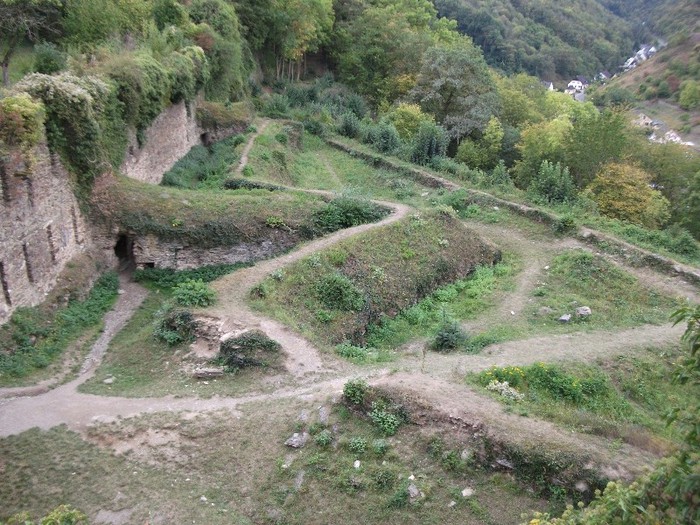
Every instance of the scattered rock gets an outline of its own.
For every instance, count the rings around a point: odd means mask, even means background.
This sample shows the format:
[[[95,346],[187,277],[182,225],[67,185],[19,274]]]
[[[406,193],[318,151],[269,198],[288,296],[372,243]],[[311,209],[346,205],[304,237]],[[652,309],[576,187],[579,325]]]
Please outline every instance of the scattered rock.
[[[355,460],[353,464],[353,466],[355,469],[359,469],[361,465],[361,464],[360,460]]]
[[[103,380],[103,383],[106,384],[113,384],[115,379],[113,376],[110,376]]]
[[[499,210],[499,207],[497,206],[493,206],[493,210],[499,211],[497,210]]]
[[[544,267],[544,270],[549,270],[550,268],[550,266],[548,265]]]
[[[122,295],[125,294],[125,290],[122,289],[118,289],[118,295]]]
[[[200,498],[200,501],[205,502],[207,502],[208,501],[206,497],[207,496],[202,495]]]
[[[322,424],[326,425],[328,422],[331,411],[327,406],[322,406],[318,408],[319,414],[319,420]]]
[[[575,312],[578,317],[587,317],[591,315],[592,311],[590,307],[586,306],[584,306],[576,308]]]
[[[575,485],[576,490],[582,493],[588,492],[589,490],[589,485],[584,481],[578,481]]]
[[[291,437],[286,440],[284,444],[292,448],[301,448],[305,445],[309,438],[309,434],[305,432],[303,433],[294,433]]]
[[[302,410],[298,417],[298,420],[302,422],[308,422],[309,418],[309,411],[307,410]]]
[[[562,323],[566,323],[570,322],[571,318],[572,318],[571,314],[565,314],[560,317],[559,317],[558,321]]]
[[[428,192],[423,192],[422,194],[421,192],[421,197],[425,197],[429,196],[430,193]]]
[[[467,498],[471,497],[474,493],[474,489],[473,489],[470,487],[466,487],[461,491],[462,497]]]
[[[501,458],[496,460],[496,464],[502,467],[510,470],[514,469],[514,465],[508,460],[504,458]]]
[[[300,470],[297,474],[294,483],[295,490],[298,491],[300,490],[303,484],[304,479],[305,475],[305,471],[304,470]]]
[[[449,502],[448,507],[451,508],[455,507],[457,504],[457,502],[453,500]]]
[[[192,373],[192,377],[198,379],[207,379],[219,377],[223,376],[225,372],[223,367],[199,367],[194,369]]]
[[[554,310],[551,308],[546,306],[539,308],[539,314],[542,316],[548,316],[554,313]]]
[[[422,494],[421,492],[415,484],[411,483],[408,487],[407,489],[409,494],[410,499],[414,500],[415,499],[419,498]]]
[[[515,312],[514,311],[510,311],[511,315],[515,315]]]
[[[408,480],[415,480],[415,477],[412,473],[408,478]]]

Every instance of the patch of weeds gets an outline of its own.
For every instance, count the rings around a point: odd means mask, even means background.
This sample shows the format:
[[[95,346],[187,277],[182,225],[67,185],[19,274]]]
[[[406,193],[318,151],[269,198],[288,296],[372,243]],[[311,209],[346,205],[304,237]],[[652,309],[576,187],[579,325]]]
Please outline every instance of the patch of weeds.
[[[366,451],[368,446],[368,442],[366,438],[360,437],[354,437],[350,439],[347,445],[349,451],[355,454],[360,455],[364,454]]]
[[[171,288],[183,282],[190,280],[197,280],[205,282],[211,282],[221,277],[239,269],[252,266],[252,263],[236,263],[232,264],[225,264],[204,266],[194,269],[183,270],[177,271],[172,269],[154,268],[137,269],[134,273],[133,277],[136,282],[145,283],[161,288]]]
[[[377,439],[372,442],[371,447],[374,454],[381,457],[385,455],[389,449],[389,443],[384,439]]]
[[[192,314],[187,310],[179,308],[174,308],[171,304],[167,303],[156,313],[153,333],[156,338],[164,342],[169,346],[174,346],[186,342],[190,342],[194,340],[195,323]]]
[[[315,228],[321,232],[333,232],[342,229],[367,223],[376,222],[388,214],[389,210],[375,204],[369,200],[357,197],[345,196],[335,198],[331,201],[323,208],[315,213],[312,219]]]
[[[253,177],[255,174],[254,170],[252,166],[246,165],[242,170],[242,175],[249,178]]]
[[[383,362],[393,359],[393,355],[388,352],[379,350],[371,347],[363,347],[354,345],[347,341],[335,346],[335,352],[340,356],[357,364],[363,364]]]
[[[372,409],[368,414],[372,422],[380,432],[387,436],[391,436],[395,434],[403,422],[401,417],[389,410],[385,403],[373,402]]]
[[[405,507],[408,504],[410,496],[408,490],[408,482],[403,482],[399,488],[394,492],[387,502],[387,507],[397,509]]]
[[[434,339],[430,346],[432,350],[439,352],[446,353],[454,351],[465,346],[468,340],[467,335],[458,322],[445,318],[439,327]]]
[[[357,405],[362,405],[369,390],[369,386],[366,381],[359,379],[351,380],[345,383],[343,390],[343,397],[352,404]]]
[[[325,275],[316,285],[315,289],[318,296],[321,301],[327,308],[335,310],[356,311],[360,310],[365,304],[364,296],[361,290],[357,289],[353,282],[344,275],[338,272]]]
[[[277,362],[280,356],[281,345],[277,342],[271,339],[261,331],[253,330],[236,337],[228,339],[222,342],[220,346],[220,352],[217,361],[222,364],[230,371],[234,371],[245,368],[252,367],[267,367],[271,366]]]
[[[324,429],[315,436],[314,441],[317,446],[324,448],[330,446],[333,440],[333,435],[331,431],[327,429]]]
[[[398,478],[397,473],[390,469],[386,468],[381,468],[374,471],[370,476],[374,485],[379,489],[383,491],[389,489],[393,487]]]
[[[0,328],[0,380],[25,377],[36,370],[45,368],[55,360],[68,346],[72,342],[88,329],[101,322],[105,313],[111,308],[118,296],[119,281],[116,273],[108,272],[100,277],[95,283],[85,299],[71,299],[66,306],[48,309],[43,307],[19,308],[13,314],[8,323]]]
[[[182,306],[192,306],[203,307],[211,305],[216,301],[216,294],[203,280],[189,279],[179,283],[173,287],[173,296],[176,302]]]

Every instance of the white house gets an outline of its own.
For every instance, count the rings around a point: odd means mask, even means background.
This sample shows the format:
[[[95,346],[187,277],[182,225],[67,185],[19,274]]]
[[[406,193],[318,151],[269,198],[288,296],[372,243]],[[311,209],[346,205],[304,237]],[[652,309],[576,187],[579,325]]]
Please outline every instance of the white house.
[[[567,87],[568,89],[572,89],[576,92],[582,92],[584,87],[582,82],[578,80],[574,80],[570,81]]]

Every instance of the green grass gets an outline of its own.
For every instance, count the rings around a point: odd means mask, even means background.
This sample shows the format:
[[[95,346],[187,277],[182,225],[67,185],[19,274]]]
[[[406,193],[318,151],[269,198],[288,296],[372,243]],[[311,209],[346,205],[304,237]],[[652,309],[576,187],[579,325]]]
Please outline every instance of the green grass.
[[[520,401],[509,399],[497,393],[492,394],[505,403],[517,414],[547,419],[578,432],[585,432],[628,443],[657,454],[668,454],[683,437],[676,426],[666,426],[666,418],[674,407],[688,407],[700,393],[697,385],[683,385],[673,380],[676,360],[680,355],[679,348],[670,348],[665,351],[650,347],[641,354],[612,356],[600,360],[595,364],[572,363],[553,365],[539,363],[528,366],[494,367],[486,371],[468,376],[468,382],[486,388],[491,381],[505,381],[525,397]]]
[[[240,156],[236,148],[247,140],[245,135],[236,135],[215,143],[209,148],[200,145],[195,146],[168,171],[163,176],[162,185],[178,187],[188,189],[215,188],[221,188],[224,182],[235,168]]]
[[[149,295],[126,325],[114,338],[103,361],[96,371],[95,376],[79,387],[82,392],[102,395],[132,397],[159,397],[164,395],[210,397],[216,395],[237,395],[260,387],[260,379],[271,372],[267,370],[253,370],[235,374],[228,374],[223,377],[204,382],[192,378],[185,371],[203,360],[188,356],[188,348],[186,343],[173,347],[154,337],[154,323],[158,312],[170,298],[169,292],[157,290]],[[113,383],[104,385],[103,380],[108,377],[114,377]]]
[[[17,48],[12,57],[10,62],[9,71],[10,84],[14,84],[20,80],[27,74],[34,70],[35,55],[33,45],[24,45]]]
[[[551,329],[558,325],[558,317],[566,313],[573,314],[577,306],[589,306],[594,314],[589,317],[578,319],[574,315],[572,321],[581,328],[608,329],[619,327],[629,327],[644,324],[661,324],[667,322],[671,313],[678,305],[677,301],[645,287],[634,276],[615,266],[603,257],[583,250],[570,250],[556,256],[549,270],[545,270],[539,280],[539,286],[535,289],[529,311],[529,321],[531,326],[537,326],[543,329]],[[542,314],[542,308],[551,308],[552,314]]]
[[[368,335],[368,345],[384,350],[396,348],[415,338],[425,337],[436,333],[445,316],[452,319],[465,320],[475,319],[479,315],[486,314],[494,304],[495,290],[502,290],[508,286],[514,273],[514,266],[506,261],[492,267],[484,266],[477,268],[471,276],[439,288],[430,295],[413,306],[404,310],[395,317],[371,326]],[[499,341],[493,334],[466,334],[470,337],[467,342],[466,351],[477,351],[488,344]]]
[[[299,453],[291,464],[283,463],[270,483],[270,498],[279,503],[283,502],[283,523],[296,524],[333,521],[332,516],[343,516],[343,523],[424,524],[493,524],[516,523],[523,508],[545,507],[546,503],[529,494],[525,487],[512,479],[486,471],[473,462],[473,457],[466,461],[461,458],[462,449],[445,449],[437,453],[430,447],[431,439],[412,426],[402,426],[394,438],[385,438],[369,420],[342,405],[335,405],[327,424],[311,422],[293,427],[296,432],[307,430],[312,434],[309,442]],[[408,496],[407,487],[412,484],[425,496],[413,500]],[[301,491],[294,490],[294,482],[304,471],[304,485]],[[465,499],[460,493],[466,485],[474,488],[474,496]],[[330,430],[331,444],[327,443],[326,430]],[[359,468],[354,468],[355,461],[360,461]],[[327,506],[332,499],[332,507]],[[323,434],[317,442],[316,437]]]
[[[66,306],[55,309],[44,307],[19,308],[12,316],[9,322],[0,328],[0,386],[14,386],[34,372],[45,368],[61,356],[65,349],[82,335],[100,324],[104,315],[116,301],[119,283],[116,273],[110,272],[99,278],[88,295],[84,300],[73,299]]]
[[[462,278],[481,264],[493,262],[493,251],[448,213],[438,211],[413,216],[381,228],[364,233],[296,263],[278,275],[271,276],[252,290],[253,305],[300,330],[321,346],[327,347],[348,341],[357,346],[365,346],[368,326],[392,317],[444,284]]]
[[[341,192],[349,191],[374,199],[384,199],[405,202],[421,208],[432,204],[436,197],[445,192],[423,187],[417,184],[407,176],[375,168],[362,161],[328,146],[323,140],[306,132],[303,136],[302,148],[298,148],[280,143],[275,137],[283,128],[282,123],[272,122],[262,134],[257,137],[249,158],[250,174],[251,180],[294,187]]]
[[[239,190],[223,192],[219,190],[188,190],[151,185],[124,178],[120,179],[99,196],[96,204],[103,215],[130,231],[139,235],[153,234],[164,240],[185,241],[195,246],[206,247],[236,244],[242,242],[255,242],[279,234],[293,241],[299,239],[298,229],[310,226],[313,213],[323,208],[325,203],[320,197],[297,192],[269,192],[265,190]],[[275,226],[270,223],[269,218],[276,218]],[[273,228],[278,224],[286,227]]]
[[[252,263],[236,263],[232,264],[224,264],[203,266],[198,268],[178,271],[172,269],[162,268],[153,268],[137,269],[134,273],[133,277],[135,281],[149,286],[155,289],[170,289],[183,282],[190,280],[200,280],[204,282],[211,282],[222,276],[242,268],[251,267]]]

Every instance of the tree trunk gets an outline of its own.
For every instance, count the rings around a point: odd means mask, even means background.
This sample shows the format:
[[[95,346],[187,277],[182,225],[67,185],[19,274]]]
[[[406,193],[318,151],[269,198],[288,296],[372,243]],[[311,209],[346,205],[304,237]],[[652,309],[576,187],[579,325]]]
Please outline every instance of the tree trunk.
[[[2,81],[4,86],[9,86],[9,63],[7,62],[3,62],[2,65]]]

